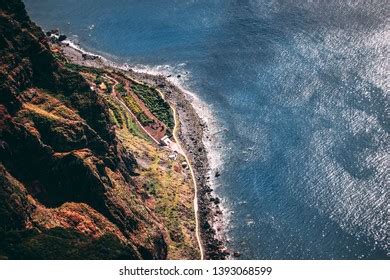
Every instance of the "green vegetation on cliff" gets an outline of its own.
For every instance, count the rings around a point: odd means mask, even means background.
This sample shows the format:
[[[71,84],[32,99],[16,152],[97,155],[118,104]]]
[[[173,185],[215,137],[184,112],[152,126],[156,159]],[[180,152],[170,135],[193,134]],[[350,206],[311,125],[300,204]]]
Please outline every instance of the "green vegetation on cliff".
[[[193,207],[193,187],[187,170],[181,168],[181,157],[173,161],[169,159],[170,151],[155,145],[139,126],[137,121],[120,101],[110,93],[114,83],[109,70],[87,67],[72,63],[56,49],[54,56],[42,30],[31,22],[20,0],[0,1],[0,259],[187,259],[200,258],[195,233],[195,221]],[[173,129],[174,121],[170,107],[153,88],[143,85],[137,85],[124,77],[114,90],[119,93],[130,91],[129,84],[133,84],[132,89],[150,111],[145,113],[135,101],[136,96],[124,95],[123,100],[142,125],[157,121],[153,115]],[[103,83],[108,89],[102,89],[92,90]]]
[[[139,128],[135,122],[131,117],[127,111],[123,108],[121,104],[112,97],[110,96],[105,96],[104,98],[105,102],[109,108],[110,116],[111,123],[118,126],[121,129],[125,128],[125,129],[129,130],[129,132],[135,136],[139,137],[148,141],[150,141],[148,136]]]
[[[159,120],[167,125],[172,130],[174,126],[174,120],[172,111],[169,105],[160,95],[157,90],[149,86],[140,84],[133,84],[131,87],[134,92],[138,95],[148,108]]]
[[[144,201],[141,194],[136,192],[134,180],[137,163],[131,151],[124,149],[116,135],[110,120],[114,116],[116,122],[129,130],[133,129],[115,107],[107,105],[103,97],[90,89],[90,85],[79,72],[86,71],[85,67],[67,63],[54,57],[46,38],[41,29],[31,22],[20,0],[0,1],[0,218],[0,258],[66,259],[71,258],[87,258],[166,259],[168,246],[164,237],[166,230],[150,211]],[[88,70],[97,75],[102,74],[100,69]]]

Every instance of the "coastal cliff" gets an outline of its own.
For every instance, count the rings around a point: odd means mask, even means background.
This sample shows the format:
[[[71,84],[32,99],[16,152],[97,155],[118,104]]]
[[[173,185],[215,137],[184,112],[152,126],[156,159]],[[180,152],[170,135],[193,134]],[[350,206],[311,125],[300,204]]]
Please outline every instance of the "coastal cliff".
[[[161,131],[168,131],[171,125],[167,107],[161,100],[155,98],[161,105],[158,110],[141,106],[144,116],[139,113],[135,119],[128,107],[113,94],[104,94],[93,86],[97,79],[127,80],[110,72],[104,73],[88,68],[80,69],[68,63],[53,51],[44,32],[29,19],[21,0],[0,1],[0,258],[13,259],[141,259],[200,258],[195,236],[194,214],[192,202],[194,194],[188,172],[182,166],[182,158],[169,159],[170,152],[156,145],[138,124],[146,116],[154,125],[162,115]],[[126,102],[126,95],[141,89],[133,87],[124,88],[114,84]],[[148,106],[150,100],[141,100],[143,96],[135,101]],[[101,88],[110,82],[98,80]]]

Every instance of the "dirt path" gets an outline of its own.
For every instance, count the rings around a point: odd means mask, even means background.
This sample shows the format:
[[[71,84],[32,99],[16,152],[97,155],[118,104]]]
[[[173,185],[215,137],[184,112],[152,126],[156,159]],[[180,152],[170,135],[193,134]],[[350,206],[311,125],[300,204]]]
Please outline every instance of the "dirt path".
[[[184,156],[187,163],[189,167],[194,187],[194,202],[193,204],[195,216],[195,225],[196,237],[200,253],[201,260],[204,260],[204,251],[200,235],[198,207],[198,188],[194,171],[190,161],[187,155],[184,151],[185,151],[181,145],[178,137],[177,132],[179,126],[179,122],[176,110],[170,103],[174,118],[173,137],[177,145],[182,152],[181,154]],[[160,144],[159,141],[154,138],[145,128],[138,120],[134,114],[127,106],[118,96],[115,87],[120,83],[116,79],[110,76],[106,75],[104,76],[113,82],[112,97],[116,99],[126,110],[133,118],[141,129],[157,144]],[[126,77],[131,81],[138,84],[142,85],[145,84],[132,78]],[[157,89],[156,90],[165,101],[165,97],[163,93]]]
[[[132,117],[137,124],[155,143],[159,145],[161,143],[151,135],[139,121],[132,111],[127,107],[127,106],[118,96],[115,88],[119,83],[117,80],[112,77],[105,75],[104,77],[110,80],[114,83],[112,88],[112,92],[111,96],[117,100],[126,110]]]
[[[178,116],[176,112],[176,109],[170,103],[170,106],[173,112],[174,120],[173,137],[175,141],[179,147],[183,152],[183,155],[189,167],[194,186],[194,208],[196,228],[196,236],[200,252],[201,258],[201,260],[204,260],[204,251],[203,246],[201,241],[199,224],[198,203],[198,188],[196,179],[194,171],[190,161],[187,155],[184,151],[185,151],[181,145],[181,143],[177,134],[177,131],[179,124]],[[165,97],[164,95],[160,90],[156,89],[156,90],[161,96],[165,101]],[[133,78],[130,79],[133,81],[139,84],[144,84],[139,81],[138,81]]]
[[[183,154],[186,160],[190,170],[193,181],[194,187],[194,210],[195,214],[196,230],[196,236],[201,256],[201,260],[205,259],[204,258],[204,252],[203,247],[201,242],[199,225],[198,204],[198,189],[195,175],[190,161],[183,148],[181,147],[180,142],[177,135],[177,130],[179,122],[177,119],[177,114],[175,109],[172,105],[171,107],[173,111],[174,121],[175,125],[173,131],[173,137],[177,144],[183,152]]]
[[[183,157],[184,156],[187,163],[189,167],[194,187],[194,204],[193,202],[194,207],[196,232],[196,237],[200,252],[201,260],[204,260],[204,251],[203,246],[201,241],[199,225],[198,204],[198,188],[194,171],[192,167],[191,162],[189,159],[180,143],[180,141],[177,135],[177,131],[179,126],[179,122],[175,107],[171,105],[170,106],[173,112],[174,120],[173,137],[176,143],[182,152]],[[130,113],[134,116],[127,106],[115,95],[115,96],[126,108]],[[157,89],[156,90],[161,96],[165,101],[165,97],[163,93]],[[134,79],[130,79],[134,82],[140,84],[144,84]],[[156,141],[149,133],[148,134],[151,138]],[[140,126],[146,131],[142,125]]]
[[[196,227],[196,237],[199,248],[202,261],[204,258],[205,251],[202,244],[200,234],[199,210],[198,207],[199,202],[198,195],[198,187],[193,167],[192,168],[191,162],[185,152],[179,139],[177,132],[179,124],[178,116],[175,108],[170,104],[172,110],[174,114],[174,122],[173,137],[175,141],[182,151],[186,161],[190,169],[191,174],[194,186],[194,208]],[[71,47],[64,48],[67,52],[68,57],[77,64],[80,64],[89,67],[105,68],[106,67],[116,67],[112,65],[104,65],[104,63],[95,62],[93,59],[92,62],[88,63],[84,60],[81,57],[82,52]],[[137,124],[153,141],[159,144],[157,140],[146,130],[131,111],[122,100],[117,97],[115,87],[118,83],[115,78],[109,77],[108,78],[114,81],[113,94],[118,101],[129,113],[133,117]],[[126,79],[130,80],[137,84],[144,85],[144,83],[138,80],[133,77],[126,75]],[[164,94],[160,90],[156,89],[159,94],[165,99]]]

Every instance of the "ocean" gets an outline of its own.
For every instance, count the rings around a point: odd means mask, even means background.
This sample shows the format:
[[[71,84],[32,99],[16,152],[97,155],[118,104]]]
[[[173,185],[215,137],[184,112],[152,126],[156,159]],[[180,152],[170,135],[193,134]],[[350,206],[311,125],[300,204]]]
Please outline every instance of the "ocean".
[[[32,19],[46,30],[58,28],[72,40],[88,51],[100,54],[119,63],[126,63],[137,69],[173,74],[176,82],[197,96],[211,113],[203,116],[209,123],[212,142],[208,143],[213,168],[222,174],[212,182],[222,200],[229,248],[241,253],[240,259],[388,259],[390,255],[388,230],[389,216],[389,44],[390,40],[389,1],[311,0],[169,0],[116,0],[61,0],[25,0],[26,7]]]

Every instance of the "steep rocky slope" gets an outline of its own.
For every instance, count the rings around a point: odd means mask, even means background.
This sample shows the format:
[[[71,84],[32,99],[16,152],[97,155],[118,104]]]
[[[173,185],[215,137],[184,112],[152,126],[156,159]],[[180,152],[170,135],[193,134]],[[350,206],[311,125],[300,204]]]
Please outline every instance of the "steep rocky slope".
[[[17,0],[0,1],[0,258],[22,259],[35,258],[92,258],[163,259],[167,257],[166,231],[136,191],[133,177],[136,163],[132,154],[121,145],[110,125],[108,111],[100,96],[92,91],[82,76],[75,72],[67,70],[54,59],[41,29],[31,22],[21,1]]]

